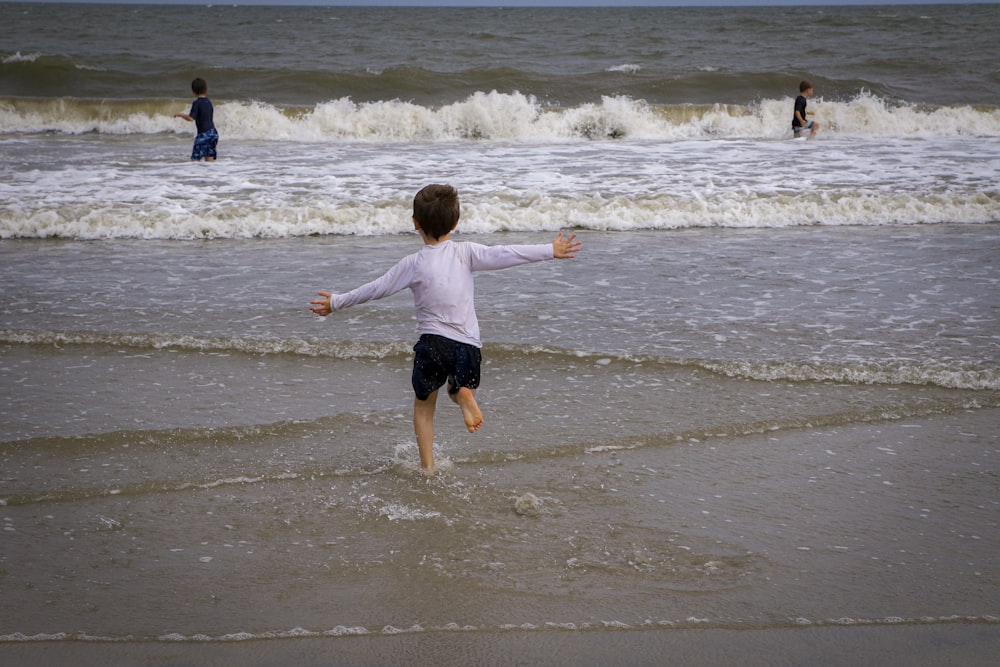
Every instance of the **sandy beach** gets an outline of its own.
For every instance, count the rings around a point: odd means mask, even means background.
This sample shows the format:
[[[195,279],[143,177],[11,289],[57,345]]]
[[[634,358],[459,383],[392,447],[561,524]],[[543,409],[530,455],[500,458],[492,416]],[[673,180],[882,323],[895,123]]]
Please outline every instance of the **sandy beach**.
[[[111,666],[230,667],[268,667],[291,664],[299,667],[421,665],[497,667],[539,665],[554,667],[641,666],[668,665],[675,667],[857,667],[865,664],[886,667],[994,667],[1000,647],[1000,625],[993,623],[965,623],[959,622],[916,625],[750,629],[657,629],[605,632],[555,630],[532,632],[471,633],[459,631],[427,634],[331,639],[315,638],[193,643],[148,642],[94,643],[74,641],[0,644],[0,661],[12,667],[107,667]]]

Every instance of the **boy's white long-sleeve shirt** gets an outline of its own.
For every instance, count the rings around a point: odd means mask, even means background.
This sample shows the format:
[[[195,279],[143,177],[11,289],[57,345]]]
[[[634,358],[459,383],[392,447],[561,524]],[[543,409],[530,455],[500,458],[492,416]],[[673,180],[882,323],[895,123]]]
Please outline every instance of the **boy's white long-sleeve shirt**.
[[[479,326],[474,305],[474,272],[507,268],[521,264],[553,259],[553,244],[487,246],[482,244],[447,240],[436,245],[426,245],[419,251],[404,258],[379,278],[344,294],[334,294],[330,301],[332,310],[339,310],[369,301],[384,298],[409,287],[413,293],[418,334],[435,334],[482,348]]]

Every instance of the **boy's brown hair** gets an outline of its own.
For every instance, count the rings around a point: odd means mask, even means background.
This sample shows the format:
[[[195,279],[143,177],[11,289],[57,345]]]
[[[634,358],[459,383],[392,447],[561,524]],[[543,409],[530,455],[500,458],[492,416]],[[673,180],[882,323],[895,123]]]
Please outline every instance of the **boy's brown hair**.
[[[809,89],[814,88],[811,82],[807,80],[802,80],[799,87],[800,92],[804,92]]]
[[[200,77],[193,80],[191,86],[192,90],[195,95],[201,95],[206,93],[208,88],[207,83],[204,79]]]
[[[455,228],[460,216],[460,207],[458,195],[456,189],[449,185],[432,184],[424,187],[415,196],[413,202],[413,219],[426,234],[434,239],[438,239],[449,233]]]

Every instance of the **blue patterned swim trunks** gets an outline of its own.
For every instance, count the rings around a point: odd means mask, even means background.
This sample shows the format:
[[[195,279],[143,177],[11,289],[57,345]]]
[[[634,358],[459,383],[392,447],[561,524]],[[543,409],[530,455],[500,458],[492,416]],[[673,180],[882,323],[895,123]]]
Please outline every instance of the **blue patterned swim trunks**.
[[[215,159],[217,156],[216,148],[219,137],[217,130],[214,128],[203,133],[199,133],[195,137],[191,160],[196,161],[206,159]]]

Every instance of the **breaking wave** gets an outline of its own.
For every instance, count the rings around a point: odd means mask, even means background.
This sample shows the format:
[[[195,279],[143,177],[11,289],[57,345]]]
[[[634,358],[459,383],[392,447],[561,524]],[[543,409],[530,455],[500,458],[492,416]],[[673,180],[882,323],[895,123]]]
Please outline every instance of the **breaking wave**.
[[[485,140],[537,142],[633,138],[712,139],[724,138],[787,139],[791,99],[767,99],[751,104],[654,104],[628,96],[603,96],[597,101],[570,106],[555,106],[520,92],[504,93],[495,91],[474,93],[463,100],[440,106],[429,106],[398,99],[366,102],[344,97],[307,106],[281,106],[261,101],[216,102],[216,123],[226,140],[317,142],[388,142]],[[173,117],[180,103],[174,101],[149,99],[0,98],[0,136],[52,132],[73,135],[92,133],[115,135],[190,134],[190,128]],[[824,134],[849,137],[948,136],[1000,137],[1000,106],[935,107],[894,102],[867,91],[840,102],[813,99],[810,109],[824,121]]]

